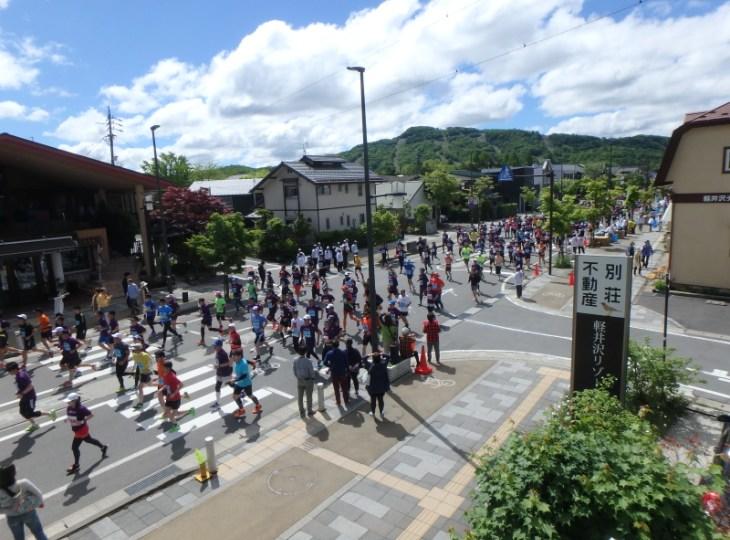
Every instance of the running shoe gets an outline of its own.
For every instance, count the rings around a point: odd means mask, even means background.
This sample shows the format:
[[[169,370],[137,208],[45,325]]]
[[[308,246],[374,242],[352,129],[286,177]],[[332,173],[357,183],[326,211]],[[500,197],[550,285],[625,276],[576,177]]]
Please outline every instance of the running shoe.
[[[138,403],[134,405],[133,409],[137,410],[141,410],[143,407],[143,403]]]
[[[29,433],[31,433],[36,431],[39,429],[39,425],[37,424],[31,424],[25,431]]]
[[[214,409],[219,409],[220,407],[220,406],[219,402],[216,401],[209,406]]]
[[[254,411],[255,414],[259,414],[261,413],[263,409],[260,403],[255,406]]]
[[[175,423],[166,431],[169,433],[175,433],[180,431],[180,427],[179,424]]]
[[[73,464],[66,469],[66,473],[68,474],[72,474],[78,472],[80,468],[78,464]]]
[[[124,387],[120,387],[117,391],[117,393],[124,393],[126,392],[126,388]]]
[[[234,417],[239,418],[245,417],[245,409],[239,409],[235,411],[234,410],[233,415]]]
[[[51,421],[55,421],[57,418],[57,411],[54,409],[53,409],[49,411],[48,415],[51,420]]]
[[[108,446],[106,445],[104,445],[101,449],[103,459],[107,457]]]
[[[195,417],[196,415],[196,409],[193,407],[192,407],[188,410],[187,415],[188,416]]]

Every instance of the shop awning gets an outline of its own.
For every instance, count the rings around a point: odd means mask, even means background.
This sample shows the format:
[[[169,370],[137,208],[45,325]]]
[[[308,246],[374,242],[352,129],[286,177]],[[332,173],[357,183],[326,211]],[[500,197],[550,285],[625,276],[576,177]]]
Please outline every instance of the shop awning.
[[[0,258],[35,255],[36,254],[48,253],[67,250],[76,248],[78,244],[71,236],[63,236],[59,237],[43,238],[23,241],[5,242],[0,241]]]

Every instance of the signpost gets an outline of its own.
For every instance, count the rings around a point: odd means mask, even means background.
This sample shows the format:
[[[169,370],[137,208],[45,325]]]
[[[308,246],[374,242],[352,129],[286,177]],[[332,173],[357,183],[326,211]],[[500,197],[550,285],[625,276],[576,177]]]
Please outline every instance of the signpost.
[[[623,400],[626,382],[626,367],[631,305],[631,259],[627,256],[609,256],[577,255],[575,263],[575,269],[571,385],[573,391],[595,388],[602,377],[610,375],[617,379],[611,391]]]
[[[512,171],[510,167],[506,165],[503,165],[497,177],[498,182],[502,182],[513,181],[513,175]]]

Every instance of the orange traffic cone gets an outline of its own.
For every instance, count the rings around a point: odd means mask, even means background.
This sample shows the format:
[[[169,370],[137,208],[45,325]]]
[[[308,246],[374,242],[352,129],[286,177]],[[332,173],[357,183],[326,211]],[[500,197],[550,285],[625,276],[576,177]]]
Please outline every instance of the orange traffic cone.
[[[535,277],[539,277],[541,273],[541,269],[539,263],[535,265],[533,269],[533,276]]]
[[[568,278],[569,286],[574,286],[575,284],[575,276],[574,271],[570,271]]]
[[[422,345],[419,362],[415,369],[415,373],[421,375],[430,375],[433,370],[428,364],[426,359],[425,346]]]

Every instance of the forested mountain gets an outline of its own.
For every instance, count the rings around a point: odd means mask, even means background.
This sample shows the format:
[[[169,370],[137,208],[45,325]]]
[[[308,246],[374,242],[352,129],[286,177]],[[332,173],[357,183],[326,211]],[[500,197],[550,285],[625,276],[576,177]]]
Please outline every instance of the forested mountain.
[[[458,127],[442,129],[423,126],[410,128],[396,138],[379,140],[369,144],[369,156],[371,169],[381,174],[411,174],[420,173],[422,164],[431,159],[446,161],[459,168],[472,169],[505,165],[524,165],[541,162],[549,157],[554,163],[609,164],[616,166],[638,166],[644,169],[658,169],[668,137],[645,135],[610,139],[581,135],[561,134],[543,135],[537,132],[513,129],[499,130],[494,129],[482,130]],[[362,145],[358,146],[340,154],[348,160],[360,161],[362,157]]]

